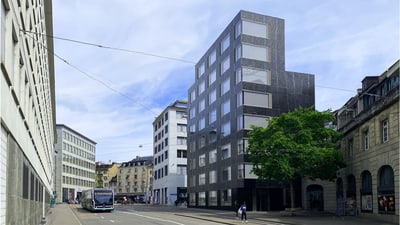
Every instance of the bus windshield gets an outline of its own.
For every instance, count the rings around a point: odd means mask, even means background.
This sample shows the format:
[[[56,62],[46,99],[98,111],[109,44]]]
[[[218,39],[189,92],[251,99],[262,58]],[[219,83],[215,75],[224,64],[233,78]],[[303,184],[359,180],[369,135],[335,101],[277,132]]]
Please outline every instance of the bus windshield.
[[[98,191],[98,190],[94,192],[94,199],[96,204],[112,204],[113,202],[113,196],[112,191]]]

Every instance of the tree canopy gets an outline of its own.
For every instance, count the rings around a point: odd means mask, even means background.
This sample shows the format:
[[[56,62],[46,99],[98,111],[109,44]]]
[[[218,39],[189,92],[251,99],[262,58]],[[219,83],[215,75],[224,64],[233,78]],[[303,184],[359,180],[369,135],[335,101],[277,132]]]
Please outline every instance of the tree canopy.
[[[327,122],[332,122],[335,118],[331,111],[320,112],[310,108],[299,108],[292,112],[282,114],[271,119],[267,127],[263,127],[253,126],[249,134],[249,146],[248,153],[253,163],[253,171],[259,178],[264,180],[291,181],[299,177],[304,177],[326,179],[331,179],[335,178],[337,169],[344,167],[343,157],[336,143],[340,136],[339,132],[330,127],[326,126]]]

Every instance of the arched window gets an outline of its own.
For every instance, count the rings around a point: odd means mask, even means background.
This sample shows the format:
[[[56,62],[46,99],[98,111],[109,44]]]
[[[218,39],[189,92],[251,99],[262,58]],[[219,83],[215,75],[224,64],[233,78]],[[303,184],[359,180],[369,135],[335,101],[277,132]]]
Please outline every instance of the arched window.
[[[361,199],[361,211],[364,212],[372,212],[372,179],[371,175],[369,171],[365,171],[361,174],[362,182],[360,191]]]
[[[394,173],[392,167],[386,165],[381,167],[378,173],[378,209],[379,213],[395,214],[395,196],[394,189],[395,191],[394,182]]]

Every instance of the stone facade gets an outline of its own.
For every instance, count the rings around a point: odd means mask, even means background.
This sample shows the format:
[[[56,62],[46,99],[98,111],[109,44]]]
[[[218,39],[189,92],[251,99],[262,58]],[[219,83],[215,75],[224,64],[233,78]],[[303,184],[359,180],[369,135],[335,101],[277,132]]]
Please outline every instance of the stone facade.
[[[100,162],[99,162],[97,163],[96,164],[96,187],[99,188],[108,188],[113,189],[111,184],[110,183],[113,177],[114,177],[118,174],[118,170],[121,164],[122,163],[117,163],[113,162],[112,164],[104,164]],[[116,192],[116,190],[113,191]]]

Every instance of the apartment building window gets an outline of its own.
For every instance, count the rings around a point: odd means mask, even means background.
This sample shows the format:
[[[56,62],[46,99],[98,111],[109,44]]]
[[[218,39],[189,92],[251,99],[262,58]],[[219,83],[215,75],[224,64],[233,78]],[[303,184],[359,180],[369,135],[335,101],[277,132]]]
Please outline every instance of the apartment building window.
[[[227,145],[223,146],[221,151],[222,153],[222,160],[226,159],[231,157],[230,145]]]
[[[252,36],[264,38],[268,38],[268,28],[267,24],[263,24],[244,20],[242,22],[242,33],[247,35]]]
[[[221,96],[228,92],[230,89],[230,78],[228,78],[222,82],[221,85]]]
[[[164,142],[166,147],[167,145],[168,147],[168,138],[165,138]]]
[[[168,132],[168,125],[166,125],[164,129],[165,134],[169,133]]]
[[[167,121],[168,121],[168,112],[166,112],[164,116],[164,120]]]
[[[190,109],[190,119],[195,118],[196,114],[196,108],[194,105],[194,107]]]
[[[209,191],[208,194],[208,205],[211,206],[217,206],[217,191]]]
[[[205,99],[201,99],[199,102],[199,112],[202,112],[205,108]]]
[[[205,184],[205,180],[206,178],[205,173],[203,173],[199,175],[199,185],[204,185]]]
[[[209,66],[211,66],[216,60],[216,50],[214,49],[210,54],[208,58],[209,62]]]
[[[187,126],[186,124],[177,124],[177,132],[186,132]]]
[[[189,193],[189,205],[192,206],[196,206],[196,193]]]
[[[209,75],[209,86],[211,86],[216,80],[216,70],[215,69],[211,71]]]
[[[251,68],[243,67],[242,70],[242,75],[243,73],[242,80],[245,82],[257,83],[266,85],[270,85],[271,83],[271,74],[270,70],[262,70]]]
[[[167,149],[164,153],[165,159],[168,159],[168,151]]]
[[[221,193],[221,205],[226,206],[230,206],[232,204],[231,201],[231,189],[225,189],[227,190],[222,190]]]
[[[244,164],[240,165],[238,165],[238,179],[243,179],[244,177],[244,172],[245,172],[244,168]]]
[[[348,156],[351,157],[354,155],[353,139],[349,139],[351,140],[348,140]]]
[[[239,115],[237,118],[237,129],[238,131],[243,129],[244,128],[243,125],[243,115]]]
[[[203,154],[199,156],[199,167],[202,167],[206,165],[206,158],[205,154]]]
[[[205,90],[205,81],[201,81],[203,82],[200,82],[198,89],[198,95],[202,94]]]
[[[230,36],[228,33],[224,38],[221,43],[221,54],[229,47],[230,43]]]
[[[230,111],[230,99],[227,99],[221,106],[221,117],[229,113]]]
[[[369,148],[369,131],[367,130],[363,132],[364,142],[364,149],[366,152]]]
[[[180,145],[186,145],[187,143],[186,138],[184,137],[177,137],[177,144]]]
[[[212,149],[209,153],[209,163],[211,164],[216,162],[217,160],[217,151],[215,148],[213,151]]]
[[[187,150],[177,150],[177,158],[187,158]]]
[[[196,130],[196,124],[191,124],[189,128],[191,133],[194,133]]]
[[[205,64],[203,61],[198,68],[197,70],[198,72],[198,77],[199,77],[204,74],[205,70]]]
[[[199,124],[199,131],[205,128],[205,119],[203,116],[201,119],[200,117]]]
[[[164,170],[165,176],[169,175],[168,174],[168,165],[165,165]]]
[[[216,121],[217,112],[215,108],[214,110],[210,111],[209,116],[209,124],[210,124]]]
[[[242,54],[242,52],[241,45],[238,45],[235,50],[235,63],[237,61],[241,58]]]
[[[231,179],[231,167],[229,166],[225,168],[222,170],[222,180],[225,181],[230,181]]]
[[[209,184],[212,184],[217,182],[217,171],[215,170],[211,170],[209,173]]]
[[[270,62],[270,48],[265,46],[258,46],[247,44],[243,44],[242,47],[242,58],[252,59],[255,60],[267,62]]]
[[[226,72],[229,69],[230,65],[230,57],[229,55],[221,62],[220,67],[221,75]]]
[[[227,122],[223,124],[222,124],[221,128],[221,132],[224,137],[230,135],[231,131],[231,125],[229,120],[228,122]]]
[[[185,165],[179,165],[178,163],[177,168],[177,174],[182,175],[187,175],[187,166]]]
[[[389,133],[388,126],[388,120],[386,119],[382,121],[382,142],[384,143],[388,141],[389,134],[387,133]]]
[[[199,192],[198,197],[198,205],[201,206],[205,206],[206,204],[206,196],[205,192]]]
[[[269,98],[270,98],[268,93],[246,92],[248,91],[244,92],[244,96],[243,101],[244,101],[244,105],[251,106],[266,108],[271,108]]]
[[[196,92],[195,91],[197,90],[193,89],[191,92],[190,97],[191,102],[193,102],[196,98]]]
[[[239,37],[242,32],[242,21],[238,21],[240,22],[236,23],[235,28],[235,39]]]
[[[216,97],[217,97],[216,93],[216,89],[215,89],[211,91],[209,95],[209,105],[210,105],[216,101]]]

